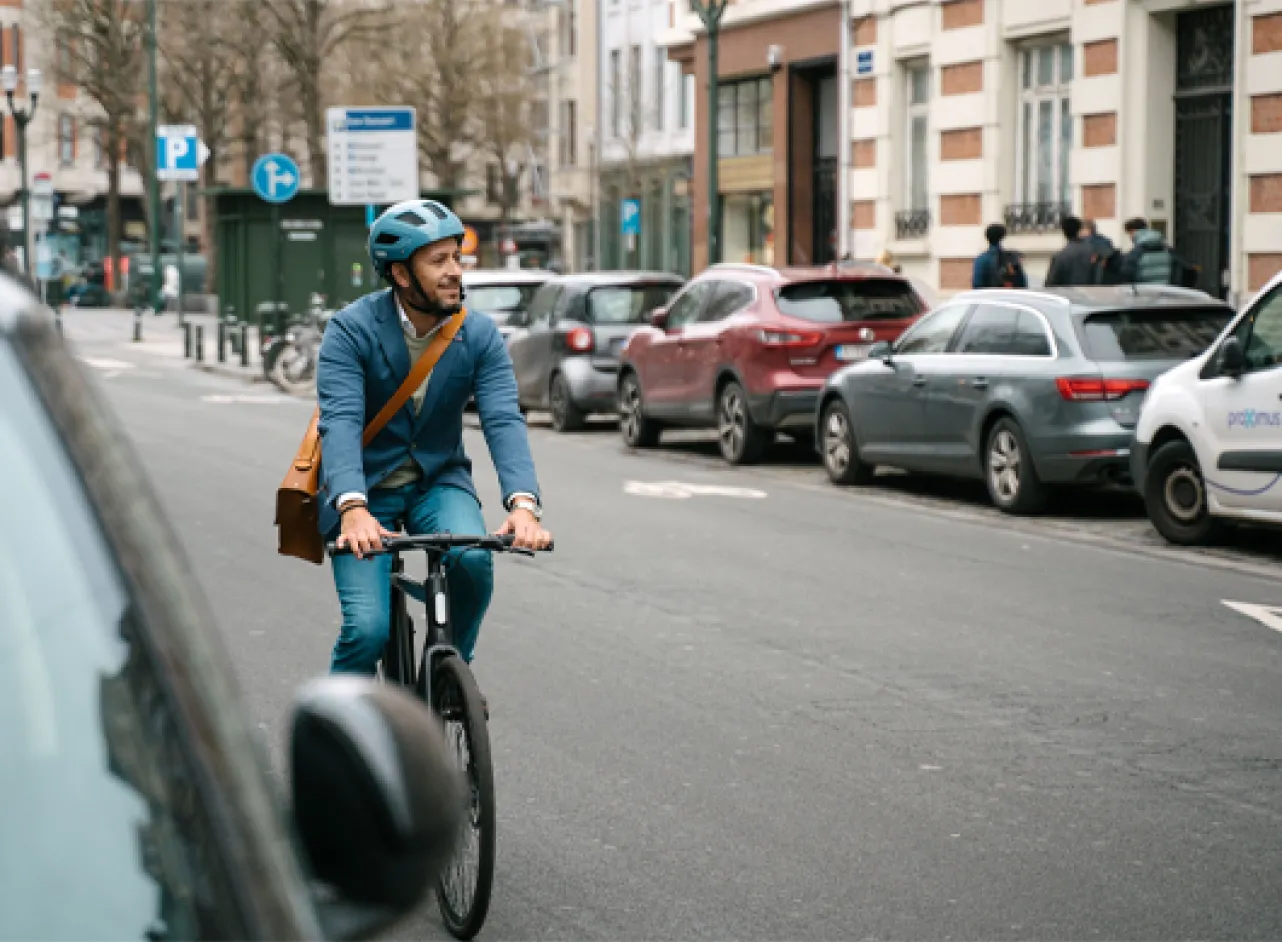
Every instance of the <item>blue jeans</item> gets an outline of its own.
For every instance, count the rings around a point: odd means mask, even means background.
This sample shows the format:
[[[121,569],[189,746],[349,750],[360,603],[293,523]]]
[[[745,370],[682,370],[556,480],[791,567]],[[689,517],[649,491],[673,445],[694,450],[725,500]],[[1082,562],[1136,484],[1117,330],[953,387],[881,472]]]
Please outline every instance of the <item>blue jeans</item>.
[[[380,555],[362,560],[350,555],[332,557],[333,573],[344,621],[332,654],[331,673],[373,674],[383,653],[389,633],[391,556]],[[426,489],[418,482],[397,488],[372,490],[369,496],[369,511],[389,530],[398,531],[400,523],[409,534],[449,532],[462,535],[483,535],[487,532],[478,501],[465,490],[445,485]],[[492,596],[494,578],[490,551],[471,549],[447,553],[445,561],[451,604],[451,619],[455,645],[467,662],[472,659],[482,621]],[[412,611],[419,630],[423,630],[422,611]]]

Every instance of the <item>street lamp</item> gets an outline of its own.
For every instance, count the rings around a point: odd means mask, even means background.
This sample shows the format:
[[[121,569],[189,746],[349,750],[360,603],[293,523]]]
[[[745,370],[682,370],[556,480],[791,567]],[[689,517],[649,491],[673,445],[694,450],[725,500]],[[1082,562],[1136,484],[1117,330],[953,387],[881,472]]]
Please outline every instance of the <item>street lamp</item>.
[[[719,29],[724,12],[729,0],[691,0],[691,8],[698,15],[706,30],[708,45],[708,86],[709,120],[707,132],[708,160],[708,265],[720,262],[720,215],[718,173],[718,51]]]
[[[20,168],[24,250],[23,255],[23,271],[29,278],[31,273],[30,252],[30,224],[26,129],[36,113],[42,81],[41,71],[35,68],[27,69],[26,84],[30,102],[29,108],[19,108],[15,106],[14,97],[19,85],[19,76],[16,67],[11,64],[0,69],[0,78],[17,131]]]

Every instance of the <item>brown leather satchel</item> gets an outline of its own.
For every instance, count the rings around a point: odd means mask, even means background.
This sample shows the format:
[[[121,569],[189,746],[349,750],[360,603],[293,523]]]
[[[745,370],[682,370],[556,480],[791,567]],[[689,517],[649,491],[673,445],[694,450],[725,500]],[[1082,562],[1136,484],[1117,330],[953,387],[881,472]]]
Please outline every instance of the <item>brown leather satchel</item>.
[[[319,406],[314,413],[302,442],[277,492],[275,524],[278,528],[279,554],[297,557],[319,565],[324,561],[324,541],[319,529],[320,506],[318,501],[321,440],[318,428],[320,413]],[[364,430],[362,444],[367,445],[402,407],[425,380],[456,335],[466,316],[466,310],[460,310],[446,322],[412,367],[405,381]]]

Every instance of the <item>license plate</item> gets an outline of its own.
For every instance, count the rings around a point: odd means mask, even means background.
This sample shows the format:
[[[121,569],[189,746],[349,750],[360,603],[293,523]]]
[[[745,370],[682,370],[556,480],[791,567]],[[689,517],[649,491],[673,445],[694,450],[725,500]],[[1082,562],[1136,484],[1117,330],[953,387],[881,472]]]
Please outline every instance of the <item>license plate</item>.
[[[835,349],[835,355],[838,360],[847,362],[866,359],[871,348],[871,345],[838,345]]]

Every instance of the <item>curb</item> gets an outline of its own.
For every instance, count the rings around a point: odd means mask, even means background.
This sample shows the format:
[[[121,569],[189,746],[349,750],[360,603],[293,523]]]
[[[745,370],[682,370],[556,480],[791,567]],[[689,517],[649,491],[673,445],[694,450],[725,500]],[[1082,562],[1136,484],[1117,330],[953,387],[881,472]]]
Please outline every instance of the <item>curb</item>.
[[[261,372],[247,368],[237,367],[214,363],[192,362],[190,367],[205,373],[240,380],[251,383],[266,383],[267,379]]]

